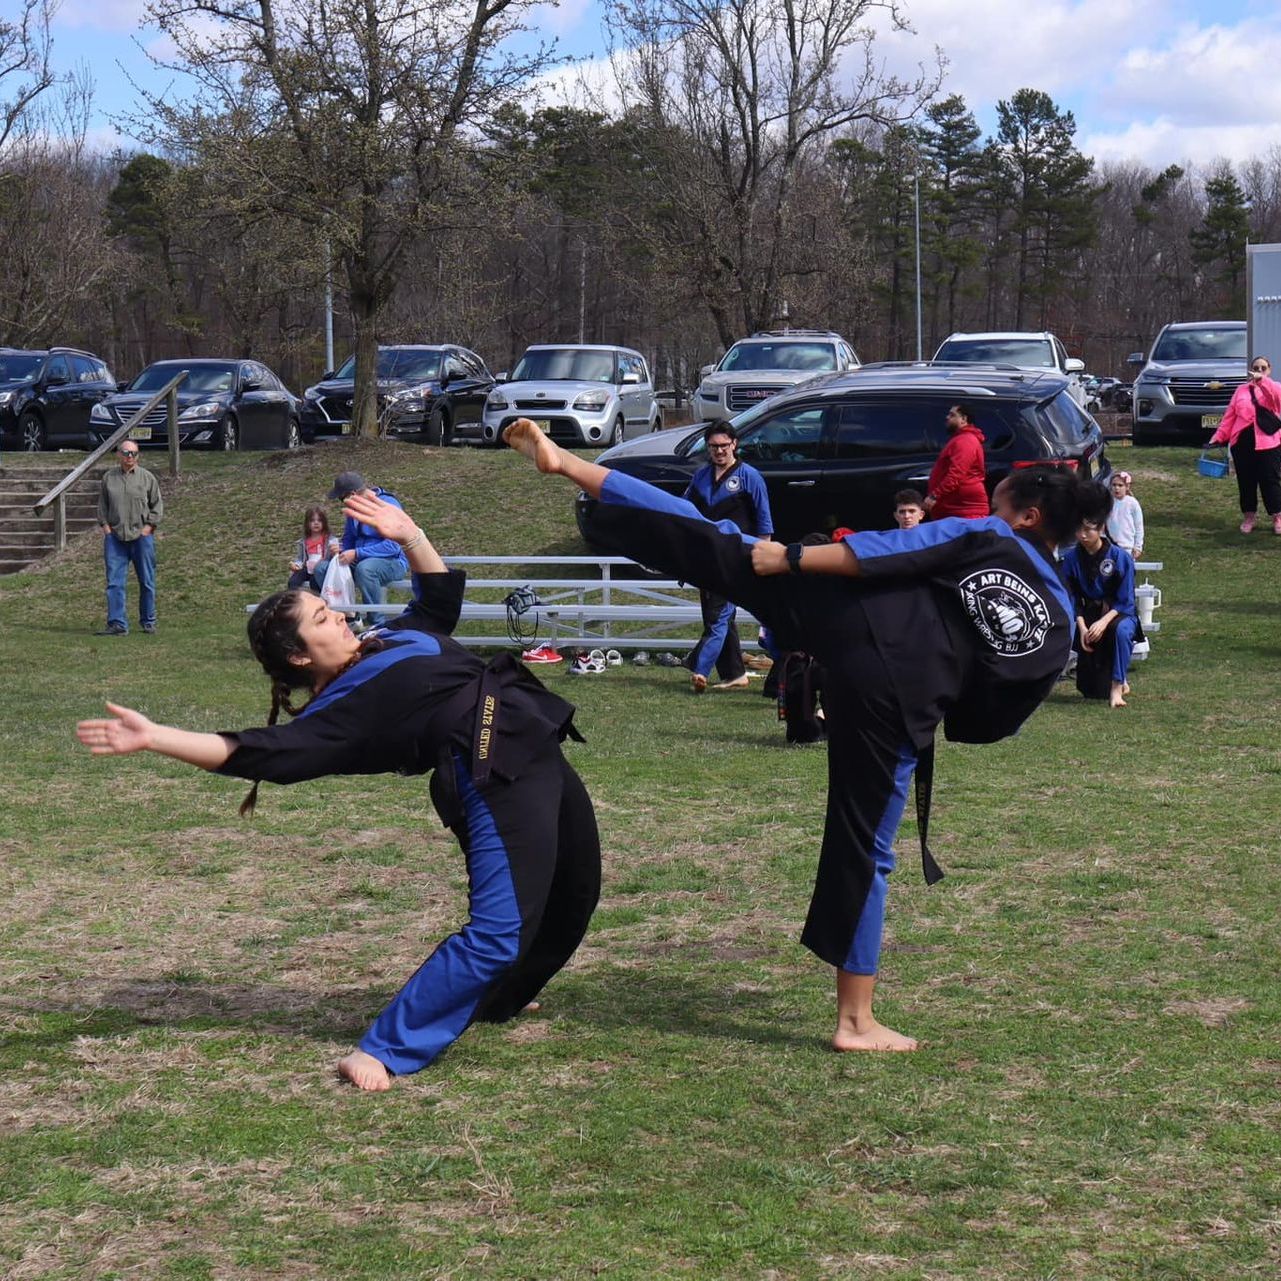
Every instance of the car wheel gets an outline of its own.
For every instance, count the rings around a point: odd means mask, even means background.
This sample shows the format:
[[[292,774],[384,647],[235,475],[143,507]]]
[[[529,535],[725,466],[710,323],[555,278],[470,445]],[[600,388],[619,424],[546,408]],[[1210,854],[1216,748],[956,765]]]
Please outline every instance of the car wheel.
[[[228,416],[223,421],[217,437],[217,447],[224,451],[229,452],[238,450],[239,446],[238,426],[234,417]]]
[[[297,419],[291,418],[289,422],[289,426],[287,442],[287,447],[290,451],[298,448],[303,444],[300,425]]]
[[[651,428],[651,432],[658,432],[663,430],[663,422],[661,412],[656,412],[654,418]]]
[[[608,443],[611,447],[622,443],[624,438],[624,418],[620,415],[615,421]]]
[[[46,447],[46,434],[45,427],[38,414],[32,411],[25,411],[21,416],[19,422],[19,436],[20,448],[27,452],[42,452]]]
[[[437,405],[431,411],[425,432],[426,443],[431,446],[446,446],[450,444],[452,437],[452,425],[446,412],[441,406]]]

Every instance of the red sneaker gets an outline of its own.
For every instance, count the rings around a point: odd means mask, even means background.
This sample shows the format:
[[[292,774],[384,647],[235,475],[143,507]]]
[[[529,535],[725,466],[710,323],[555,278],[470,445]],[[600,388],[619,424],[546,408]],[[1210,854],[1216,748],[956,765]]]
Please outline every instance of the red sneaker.
[[[522,660],[528,663],[555,663],[563,661],[562,655],[549,645],[544,643],[532,649],[523,652],[521,656]]]

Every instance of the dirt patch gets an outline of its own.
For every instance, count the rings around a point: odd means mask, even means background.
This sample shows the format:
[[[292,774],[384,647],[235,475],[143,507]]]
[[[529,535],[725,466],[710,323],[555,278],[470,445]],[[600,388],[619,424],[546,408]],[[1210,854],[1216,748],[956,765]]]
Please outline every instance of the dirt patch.
[[[1163,1013],[1179,1017],[1192,1017],[1208,1028],[1215,1029],[1226,1027],[1233,1015],[1249,1008],[1250,1003],[1242,998],[1217,997],[1198,1000],[1187,1000],[1168,1003],[1163,1009]]]

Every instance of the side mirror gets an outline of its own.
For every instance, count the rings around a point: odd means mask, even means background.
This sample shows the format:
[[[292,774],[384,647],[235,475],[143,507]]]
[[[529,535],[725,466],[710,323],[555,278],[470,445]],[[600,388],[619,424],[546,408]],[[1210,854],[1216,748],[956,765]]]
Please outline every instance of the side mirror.
[[[58,373],[51,373],[45,378],[46,385],[51,387],[58,386],[67,385],[70,380],[66,374]]]
[[[494,376],[495,382],[507,382],[509,375],[509,371],[498,371]]]
[[[242,384],[242,392],[251,392],[261,390],[263,385],[262,381],[258,379],[246,379]]]
[[[633,371],[627,371],[622,374],[620,381],[621,385],[638,384],[641,380],[639,374]]]
[[[1083,360],[1075,358],[1068,358],[1065,362],[1065,369],[1068,374],[1084,372],[1085,364]]]
[[[457,375],[449,370],[443,370],[438,381],[442,389],[448,385],[452,381],[456,381]]]
[[[710,364],[700,367],[700,380],[710,375],[715,370],[715,365]]]
[[[334,370],[330,369],[322,373],[321,381],[330,380],[334,375]]]
[[[1139,351],[1130,354],[1127,358],[1125,364],[1132,366],[1143,366],[1146,362],[1146,357],[1144,351]]]
[[[121,393],[125,392],[129,389],[130,383],[127,379],[126,381],[121,381],[116,384],[116,392]]]

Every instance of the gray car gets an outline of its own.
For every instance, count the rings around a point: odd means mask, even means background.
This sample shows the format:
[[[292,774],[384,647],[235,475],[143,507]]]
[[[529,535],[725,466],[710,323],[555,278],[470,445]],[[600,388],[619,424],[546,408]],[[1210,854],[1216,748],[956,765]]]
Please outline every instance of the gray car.
[[[1149,356],[1136,351],[1126,363],[1143,366],[1133,388],[1133,444],[1183,443],[1201,445],[1218,426],[1236,388],[1247,380],[1247,326],[1243,320],[1169,323],[1160,332]]]
[[[531,418],[557,443],[572,446],[613,445],[641,434],[661,429],[662,422],[648,365],[643,355],[631,349],[606,345],[544,344],[530,346],[507,378],[490,390],[482,417],[482,440],[489,445],[498,443],[503,428],[519,417]]]

